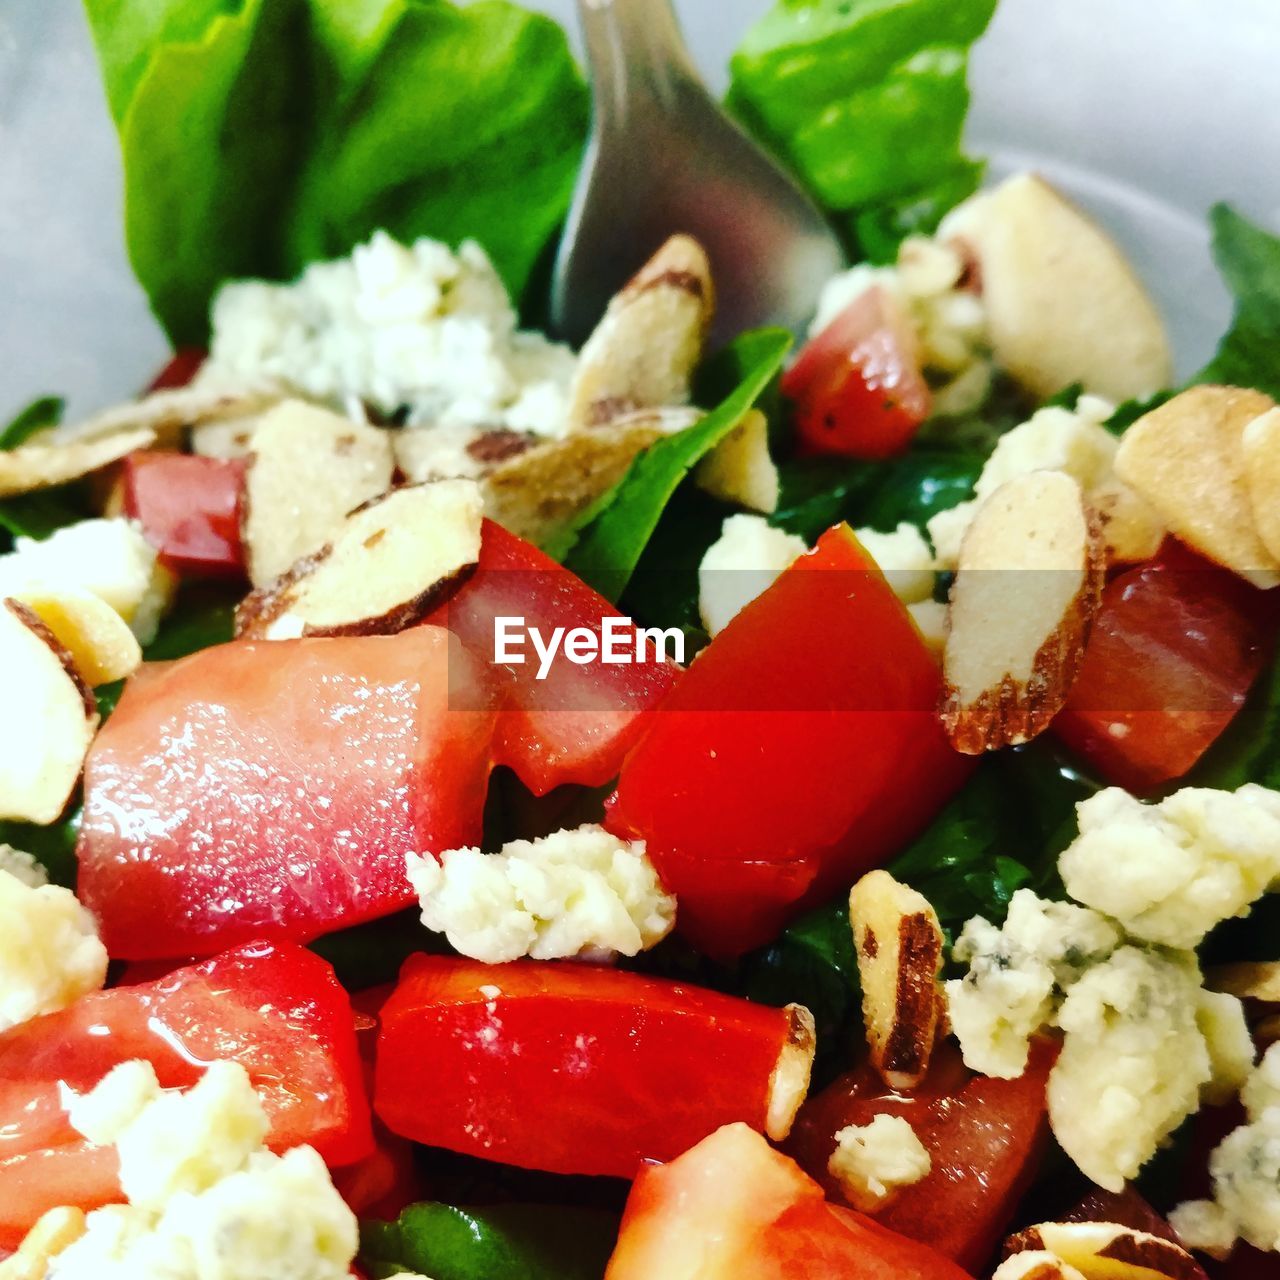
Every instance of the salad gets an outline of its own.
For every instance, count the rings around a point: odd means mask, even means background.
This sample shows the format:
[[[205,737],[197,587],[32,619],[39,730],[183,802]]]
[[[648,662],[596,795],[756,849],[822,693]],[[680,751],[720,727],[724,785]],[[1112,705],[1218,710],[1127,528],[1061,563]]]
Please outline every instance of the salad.
[[[578,352],[545,333],[546,261],[566,211],[588,121],[586,89],[560,28],[506,0],[85,2],[124,159],[127,246],[175,355],[139,397],[72,424],[52,396],[18,413],[0,441],[0,1280],[542,1280],[774,1280],[794,1276],[964,1280],[1247,1280],[1276,1275],[1280,1240],[1280,717],[1280,241],[1226,205],[1212,211],[1214,251],[1238,308],[1212,362],[1179,383],[1158,309],[1108,233],[1033,172],[993,184],[961,147],[968,54],[995,0],[783,0],[744,36],[732,63],[731,110],[810,190],[846,242],[850,265],[825,286],[806,337],[754,329],[711,351],[717,273],[704,245],[679,232],[652,251]]]

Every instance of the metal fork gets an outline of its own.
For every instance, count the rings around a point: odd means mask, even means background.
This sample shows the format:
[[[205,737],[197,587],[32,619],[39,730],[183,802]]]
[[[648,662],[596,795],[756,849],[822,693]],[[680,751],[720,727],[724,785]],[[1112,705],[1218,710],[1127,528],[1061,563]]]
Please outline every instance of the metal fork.
[[[845,263],[839,242],[815,205],[793,180],[729,118],[703,85],[685,46],[670,0],[578,0],[594,97],[593,128],[554,271],[551,323],[561,338],[580,344],[598,321],[611,296],[672,232],[686,232],[698,238],[710,254],[717,291],[717,317],[713,340],[719,342],[755,324],[777,324],[799,333],[812,316],[821,286]]]

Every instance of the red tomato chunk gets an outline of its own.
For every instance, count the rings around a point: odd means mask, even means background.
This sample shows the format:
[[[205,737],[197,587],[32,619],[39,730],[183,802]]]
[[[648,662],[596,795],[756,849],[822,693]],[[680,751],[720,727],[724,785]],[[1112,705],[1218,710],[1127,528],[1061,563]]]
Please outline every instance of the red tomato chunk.
[[[239,1062],[249,1073],[272,1123],[268,1144],[277,1151],[307,1142],[334,1166],[365,1159],[373,1150],[369,1111],[359,1064],[350,1002],[327,962],[294,946],[251,945],[174,973],[157,981],[87,995],[65,1010],[25,1022],[0,1035],[0,1245],[15,1246],[43,1211],[62,1204],[88,1209],[120,1199],[115,1151],[92,1146],[70,1127],[64,1107],[64,1090],[83,1092],[97,1084],[114,1066],[134,1058],[151,1061],[164,1088],[186,1088],[197,1082],[204,1064],[218,1059]]]
[[[390,1129],[414,1141],[524,1167],[555,1172],[633,1177],[645,1159],[669,1160],[726,1122],[740,1121],[765,1129],[775,1069],[793,1031],[789,1012],[684,985],[586,964],[517,963],[494,966],[448,957],[415,956],[406,965],[397,989],[383,1010],[376,1069],[375,1112]]]
[[[85,773],[85,812],[78,850],[80,896],[99,919],[112,957],[130,959],[209,954],[251,939],[304,940],[402,909],[413,900],[403,864],[409,851],[436,851],[479,842],[495,713],[484,706],[485,675],[447,632],[426,626],[393,636],[234,643],[206,650],[131,683],[91,750]]]

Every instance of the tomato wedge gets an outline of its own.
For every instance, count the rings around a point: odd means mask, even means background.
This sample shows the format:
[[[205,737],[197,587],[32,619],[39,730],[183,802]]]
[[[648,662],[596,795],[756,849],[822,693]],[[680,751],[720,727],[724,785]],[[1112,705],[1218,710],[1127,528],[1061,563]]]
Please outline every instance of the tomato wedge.
[[[64,1090],[86,1091],[121,1062],[140,1058],[152,1062],[164,1087],[190,1087],[210,1060],[236,1060],[248,1070],[271,1120],[270,1145],[277,1151],[308,1142],[335,1166],[365,1159],[373,1149],[369,1110],[361,1076],[350,1002],[325,961],[298,947],[251,945],[173,973],[158,981],[91,994],[62,1011],[25,1022],[0,1035],[0,1245],[15,1246],[42,1211],[64,1204],[90,1208],[120,1199],[114,1150],[92,1147],[69,1126],[63,1104]]]
[[[860,1214],[827,1203],[818,1184],[746,1126],[737,1124],[724,1127],[669,1164],[645,1169],[637,1177],[627,1203],[616,1248],[606,1272],[606,1280],[838,1280],[965,1280],[965,1274],[952,1262],[921,1245],[882,1228]]]
[[[1271,654],[1275,608],[1265,593],[1171,542],[1156,560],[1118,576],[1106,586],[1078,678],[1053,726],[1055,734],[1109,782],[1140,793],[1152,790],[1185,775],[1234,718]]]
[[[653,718],[649,731],[625,762],[608,822],[617,833],[640,837],[680,904],[678,927],[695,944],[714,955],[736,955],[767,941],[807,906],[824,899],[884,861],[921,830],[968,776],[974,763],[952,751],[935,716],[942,678],[911,619],[846,525],[836,527],[735,618],[698,657]]]
[[[874,285],[859,296],[827,326],[807,343],[781,381],[782,393],[794,402],[794,419],[801,452],[882,459],[903,452],[931,411],[931,395],[921,369],[918,341],[912,326],[892,297],[882,288]]]
[[[122,469],[125,514],[138,521],[146,538],[157,550],[162,564],[181,577],[244,578],[245,562],[240,530],[241,501],[247,463],[243,460],[146,451],[128,455]]]
[[[616,777],[626,753],[642,734],[651,710],[676,681],[681,668],[657,657],[655,645],[646,646],[646,659],[635,663],[573,665],[561,651],[542,680],[537,655],[525,644],[522,663],[494,664],[506,683],[507,702],[499,717],[495,748],[495,763],[509,765],[529,789],[540,796],[565,783],[599,786]],[[532,545],[491,521],[485,521],[480,559],[475,573],[427,622],[453,630],[472,653],[486,663],[494,663],[496,618],[516,618],[549,637],[556,628],[583,628],[599,636],[607,618],[622,620],[616,645],[634,655],[637,629],[594,590]]]
[[[192,381],[207,358],[207,354],[203,349],[192,347],[179,347],[173,355],[148,386],[147,391],[152,392],[185,387]]]
[[[804,1079],[812,1052],[793,1013],[685,985],[588,964],[518,963],[491,966],[452,957],[418,955],[407,962],[396,990],[383,1009],[376,1064],[375,1112],[391,1130],[417,1142],[543,1171],[633,1177],[645,1159],[670,1159],[723,1124],[742,1120],[761,1130],[802,1096],[783,1064],[798,1063]]]
[[[1033,1176],[1047,1133],[1045,1086],[1057,1049],[1048,1041],[1035,1042],[1026,1074],[1012,1081],[976,1076],[964,1069],[958,1050],[949,1043],[938,1048],[926,1081],[908,1097],[888,1090],[869,1064],[845,1075],[809,1100],[801,1110],[786,1149],[834,1200],[847,1203],[838,1182],[826,1169],[838,1131],[850,1125],[866,1125],[881,1113],[907,1118],[933,1159],[931,1173],[916,1185],[905,1188],[874,1218],[883,1225],[930,1247],[974,1272],[989,1259]]]
[[[78,848],[80,896],[99,918],[110,954],[126,960],[209,954],[251,939],[302,940],[402,909],[414,899],[403,870],[405,853],[478,843],[489,767],[494,708],[485,708],[486,675],[445,630],[423,626],[392,636],[232,643],[200,652],[130,684],[90,752],[85,775],[85,810]]]

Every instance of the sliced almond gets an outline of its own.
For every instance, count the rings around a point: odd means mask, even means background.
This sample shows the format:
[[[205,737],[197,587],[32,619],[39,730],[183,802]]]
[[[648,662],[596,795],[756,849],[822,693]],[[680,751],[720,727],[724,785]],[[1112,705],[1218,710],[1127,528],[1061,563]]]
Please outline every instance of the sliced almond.
[[[138,400],[115,406],[86,420],[61,428],[58,433],[64,440],[86,441],[109,437],[125,431],[150,430],[167,447],[177,447],[185,430],[202,424],[246,417],[263,411],[283,398],[284,392],[274,384],[264,383],[258,386],[234,389],[192,386],[155,391]]]
[[[943,603],[932,600],[924,600],[906,605],[907,612],[916,626],[926,646],[936,659],[941,660],[945,647],[947,631],[947,607]]]
[[[62,814],[79,777],[86,754],[99,721],[95,700],[69,655],[51,631],[29,607],[9,597],[0,603],[0,719],[5,731],[0,756],[0,817],[44,824],[54,822]]]
[[[1255,525],[1246,472],[1243,437],[1246,426],[1275,407],[1271,399],[1259,392],[1224,386],[1200,386],[1189,389],[1136,421],[1125,433],[1115,460],[1116,474],[1142,496],[1174,534],[1203,555],[1263,588],[1280,584],[1280,561],[1264,544]]]
[[[242,530],[250,578],[257,587],[271,582],[305,556],[314,554],[330,540],[350,511],[390,488],[394,467],[391,445],[386,431],[358,423],[300,401],[289,400],[266,413],[254,433],[252,453],[246,479]]]
[[[1006,1252],[1011,1255],[1026,1251],[1049,1252],[1077,1271],[1087,1280],[1204,1280],[1204,1270],[1186,1250],[1170,1240],[1118,1224],[1102,1222],[1039,1223],[1006,1241]]]
[[[1027,1250],[1013,1254],[1005,1259],[992,1275],[992,1280],[1085,1280],[1081,1273],[1050,1253],[1040,1250]]]
[[[1246,424],[1241,438],[1245,477],[1255,527],[1261,541],[1273,557],[1280,561],[1280,409],[1272,408]]]
[[[684,430],[698,420],[698,411],[678,408],[665,410],[647,410],[624,416],[609,424],[540,444],[494,466],[483,479],[486,514],[511,532],[543,546],[617,483],[640,453],[664,435]]]
[[[569,398],[568,419],[570,430],[599,426],[635,409],[681,404],[688,400],[692,373],[701,358],[714,311],[714,293],[708,257],[696,240],[684,234],[670,237],[634,278],[613,298],[605,314],[583,348]]]
[[[1212,990],[1232,995],[1240,998],[1280,1004],[1280,961],[1242,962],[1217,966],[1207,970],[1206,985]]]
[[[90,592],[76,589],[45,589],[23,587],[17,597],[37,615],[69,655],[83,681],[92,688],[130,676],[142,662],[142,653],[138,640],[121,615],[100,597]]]
[[[156,433],[149,428],[139,428],[88,440],[76,440],[30,444],[0,453],[0,498],[21,494],[78,480],[117,462],[130,453],[151,446],[156,440]]]
[[[1041,471],[1010,480],[982,503],[965,533],[950,598],[948,634],[944,652],[945,697],[941,716],[953,746],[968,755],[1030,740],[1045,729],[1060,708],[1078,671],[1102,588],[1105,567],[1101,541],[1075,480],[1061,472]]]
[[[769,451],[767,418],[758,410],[752,409],[743,419],[695,469],[694,478],[699,487],[714,497],[767,515],[776,510],[780,494],[780,477]]]
[[[251,413],[243,416],[203,423],[191,427],[188,438],[191,452],[200,455],[222,459],[248,458],[252,451],[253,436],[262,418],[263,414]]]
[[[481,478],[500,466],[539,446],[539,437],[506,429],[479,429],[474,427],[434,426],[423,428],[407,428],[396,431],[393,436],[393,447],[398,468],[410,482],[423,482],[447,478]]]
[[[237,611],[237,635],[250,638],[287,639],[305,635],[393,634],[420,620],[479,560],[483,506],[476,482],[458,479],[396,489],[365,504],[349,515],[331,542],[314,555],[302,559],[278,580],[251,593]]]
[[[914,1089],[926,1075],[937,1033],[940,1004],[938,978],[943,958],[944,936],[933,908],[921,894],[895,880],[887,871],[875,870],[862,877],[850,891],[849,912],[862,989],[863,1016],[873,1065],[889,1087],[899,1090]]]
[[[1088,491],[1088,501],[1099,521],[1108,564],[1136,564],[1151,559],[1158,551],[1166,533],[1165,525],[1153,508],[1132,488],[1114,476],[1110,476]]]
[[[766,1118],[766,1134],[773,1141],[780,1142],[788,1136],[800,1107],[807,1096],[816,1049],[816,1035],[814,1017],[808,1009],[798,1004],[789,1004],[784,1009],[789,1019],[789,1031],[770,1078]]]
[[[60,1207],[49,1210],[40,1217],[27,1233],[15,1253],[0,1263],[0,1280],[46,1280],[50,1262],[85,1233],[87,1226],[85,1213],[81,1209],[73,1207]]]

